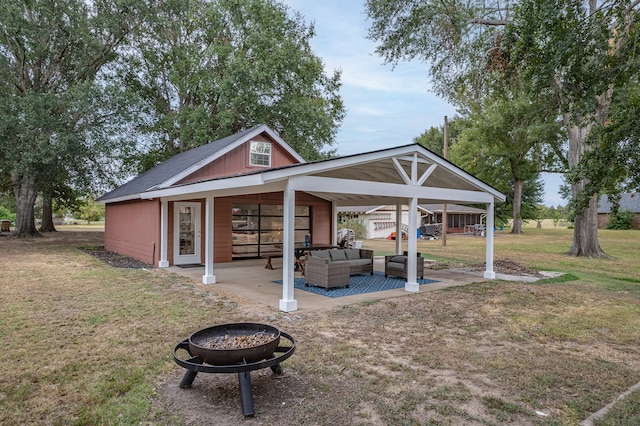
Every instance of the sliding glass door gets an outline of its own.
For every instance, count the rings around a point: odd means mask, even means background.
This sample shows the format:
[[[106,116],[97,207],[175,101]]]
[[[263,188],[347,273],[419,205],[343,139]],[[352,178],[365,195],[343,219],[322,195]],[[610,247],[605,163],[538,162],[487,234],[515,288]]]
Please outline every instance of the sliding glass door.
[[[283,224],[283,205],[251,204],[233,204],[232,209],[232,250],[234,258],[258,257],[264,253],[282,252]],[[295,243],[303,243],[307,233],[311,233],[311,206],[296,206],[295,229]]]

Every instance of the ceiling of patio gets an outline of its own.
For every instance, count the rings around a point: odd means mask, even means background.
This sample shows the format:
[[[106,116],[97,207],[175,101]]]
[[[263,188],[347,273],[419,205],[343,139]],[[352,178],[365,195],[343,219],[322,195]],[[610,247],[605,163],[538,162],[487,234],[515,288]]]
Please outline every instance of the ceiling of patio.
[[[312,194],[324,199],[334,201],[339,205],[355,205],[386,204],[406,203],[406,198],[400,197],[379,196],[375,194],[366,193],[365,186],[367,181],[401,184],[405,183],[392,158],[385,158],[375,161],[369,161],[344,167],[308,174],[313,176],[352,180],[363,181],[363,194],[347,194],[331,192],[331,187],[325,192],[311,192]],[[441,165],[437,165],[435,169],[422,186],[427,187],[483,192],[479,187],[470,180]],[[417,175],[421,176],[435,163],[426,157],[421,157],[417,164]],[[411,176],[412,159],[406,156],[395,158],[407,175]],[[430,199],[420,198],[419,203],[442,203],[441,199]]]

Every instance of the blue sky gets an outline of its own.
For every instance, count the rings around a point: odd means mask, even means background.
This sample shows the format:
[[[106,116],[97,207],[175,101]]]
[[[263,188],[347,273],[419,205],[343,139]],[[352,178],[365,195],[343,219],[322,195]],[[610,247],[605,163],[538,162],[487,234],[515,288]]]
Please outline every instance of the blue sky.
[[[342,69],[342,85],[341,93],[347,112],[334,145],[339,155],[347,155],[412,143],[413,139],[432,126],[442,126],[445,116],[452,118],[455,114],[455,108],[431,92],[427,73],[428,65],[417,61],[398,64],[395,68],[384,64],[382,58],[374,54],[375,44],[366,38],[369,23],[364,12],[364,0],[282,0],[292,9],[301,13],[307,23],[314,21],[316,36],[311,41],[312,50],[324,61],[326,72],[331,73],[336,69]],[[567,204],[558,194],[558,187],[561,182],[560,176],[546,176],[545,180],[545,205],[554,206]]]

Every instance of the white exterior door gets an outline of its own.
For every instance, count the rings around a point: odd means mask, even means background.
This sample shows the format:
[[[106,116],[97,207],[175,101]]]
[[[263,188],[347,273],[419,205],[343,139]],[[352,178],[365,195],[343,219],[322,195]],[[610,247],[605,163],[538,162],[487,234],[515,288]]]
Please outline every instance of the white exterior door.
[[[176,202],[174,204],[174,264],[178,265],[185,264],[197,264],[201,263],[200,246],[201,248],[201,225],[200,221],[201,211],[201,203]]]

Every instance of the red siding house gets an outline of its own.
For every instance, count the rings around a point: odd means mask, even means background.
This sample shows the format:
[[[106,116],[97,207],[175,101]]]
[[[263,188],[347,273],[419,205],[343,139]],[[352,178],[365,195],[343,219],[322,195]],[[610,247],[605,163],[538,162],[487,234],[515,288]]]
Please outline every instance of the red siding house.
[[[640,193],[636,192],[637,193],[623,193],[620,198],[619,205],[619,211],[629,211],[633,213],[632,225],[632,229],[640,229]],[[603,195],[598,202],[598,228],[604,229],[608,226],[613,208],[613,206],[607,195]]]
[[[161,200],[156,198],[141,200],[138,193],[167,184],[177,186],[219,178],[259,172],[268,168],[276,168],[305,162],[304,160],[273,132],[264,125],[177,155],[99,199],[106,204],[105,223],[105,249],[127,255],[152,264],[160,260]],[[259,256],[264,253],[278,251],[282,243],[282,213],[283,195],[280,191],[263,193],[217,197],[214,212],[214,232],[216,239],[213,262],[228,262],[235,258]],[[204,239],[200,236],[205,217],[203,197],[168,201],[167,262],[172,265],[204,263]],[[328,244],[330,240],[330,202],[306,194],[300,194],[297,199],[297,219],[296,242],[303,242],[305,234],[313,232],[315,242]]]
[[[204,264],[203,283],[215,283],[214,264],[276,252],[292,262],[283,261],[283,297],[280,301],[280,309],[287,312],[298,309],[293,292],[293,257],[296,243],[302,243],[308,233],[313,244],[335,244],[337,236],[337,206],[372,205],[409,206],[409,223],[417,223],[418,203],[486,204],[487,227],[492,230],[494,203],[505,201],[503,194],[418,144],[411,144],[382,150],[308,163],[272,130],[262,125],[179,154],[99,198],[106,206],[105,223],[105,248],[162,267],[184,264]],[[493,269],[493,237],[487,235],[487,261],[486,278],[496,278]],[[418,291],[415,274],[410,273],[405,286],[406,291]],[[408,250],[416,252],[415,233],[409,233]]]

